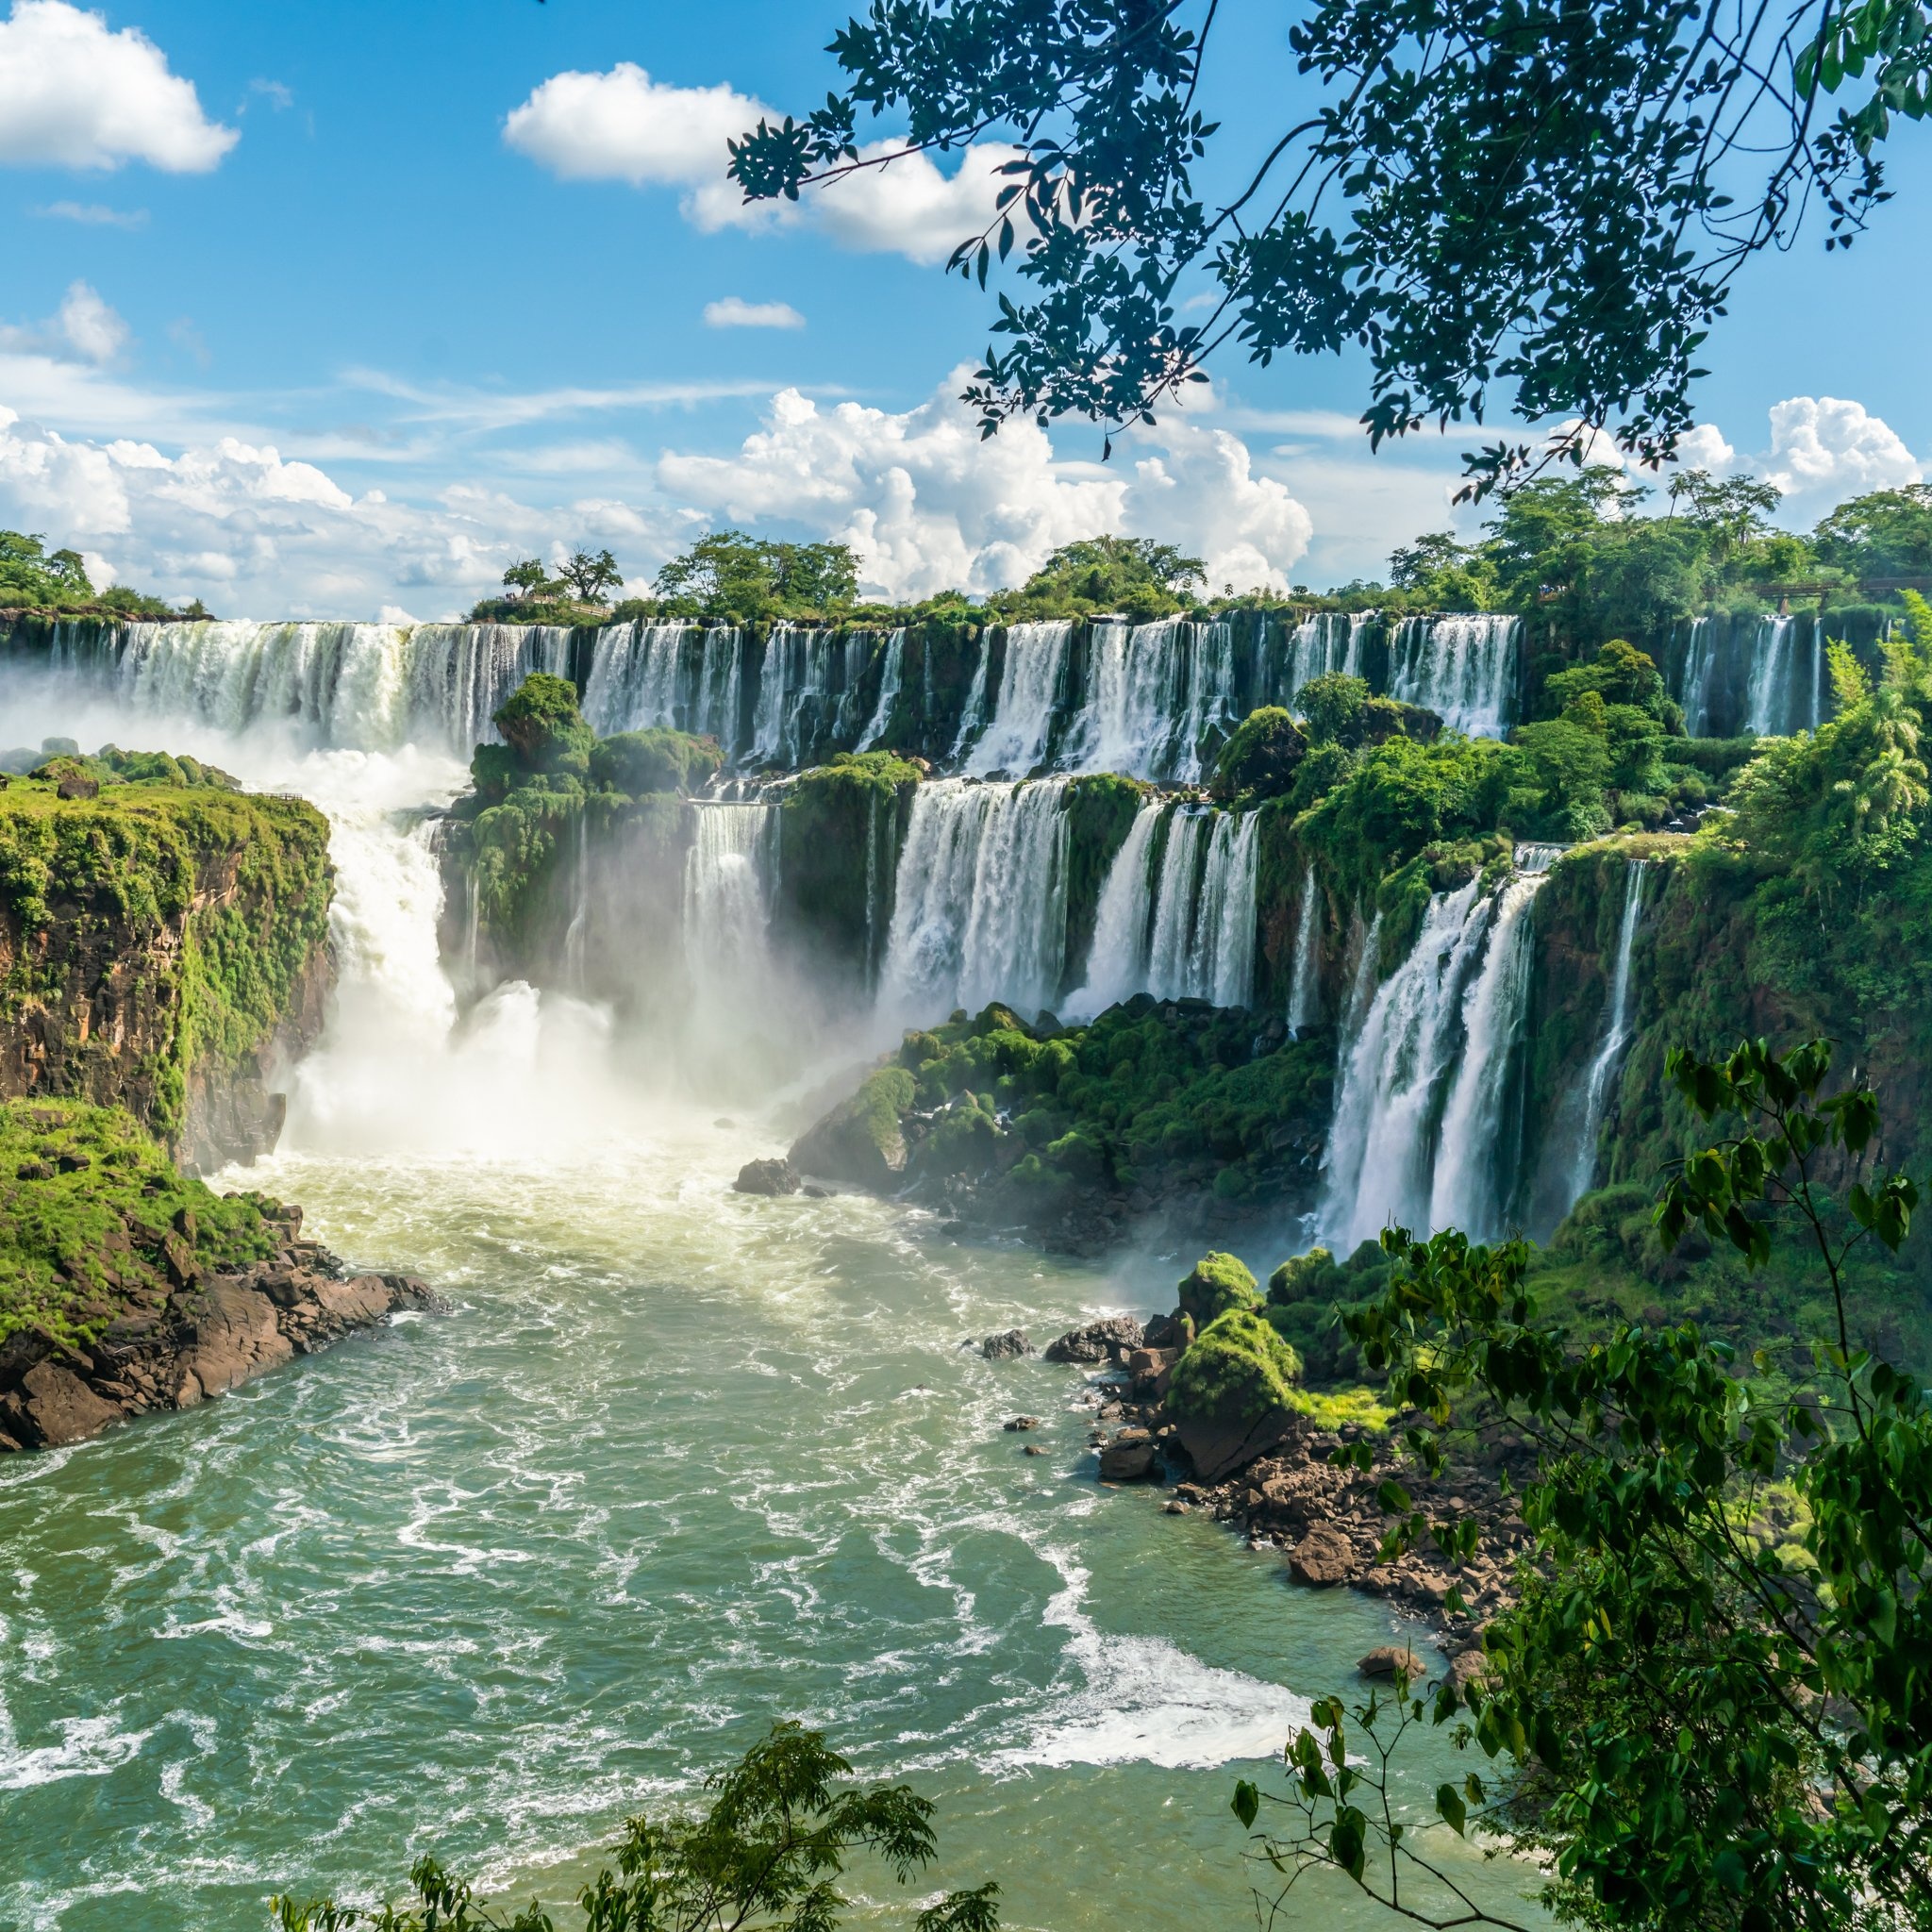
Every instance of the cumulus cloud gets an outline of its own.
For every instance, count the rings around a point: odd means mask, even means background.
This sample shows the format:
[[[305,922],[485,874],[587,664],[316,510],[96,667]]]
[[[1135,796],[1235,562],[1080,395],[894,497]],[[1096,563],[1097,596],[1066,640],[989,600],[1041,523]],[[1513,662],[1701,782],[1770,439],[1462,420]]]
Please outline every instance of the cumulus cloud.
[[[725,85],[686,88],[658,81],[635,63],[620,62],[607,73],[563,72],[544,81],[505,121],[505,141],[561,178],[680,189],[684,216],[702,230],[811,227],[854,252],[898,253],[927,266],[944,260],[958,242],[982,229],[995,209],[998,168],[1018,151],[993,142],[969,146],[950,175],[924,154],[912,154],[808,191],[799,202],[747,203],[726,175],[728,142],[774,115],[764,104]],[[865,160],[891,153],[896,143],[880,143],[859,150]]]
[[[0,325],[0,353],[37,355],[103,366],[115,360],[131,337],[126,322],[86,282],[78,279],[70,286],[55,317],[38,325]]]
[[[805,327],[805,317],[790,304],[780,301],[751,303],[735,295],[707,303],[702,317],[708,327],[715,328],[740,327],[794,329]]]
[[[133,230],[144,227],[149,218],[147,209],[142,208],[123,210],[100,204],[85,204],[63,199],[32,210],[37,217],[68,221],[83,225],[118,227]]]
[[[205,117],[193,84],[171,72],[164,53],[135,27],[111,31],[103,17],[58,0],[14,0],[9,19],[0,23],[0,163],[109,171],[135,160],[173,173],[204,173],[215,167],[240,136]]]
[[[458,610],[498,581],[506,564],[550,542],[558,527],[616,535],[623,518],[607,503],[542,508],[472,484],[446,489],[426,506],[394,502],[379,490],[354,496],[320,467],[229,434],[171,454],[142,441],[78,441],[29,422],[0,405],[0,525],[43,530],[100,559],[103,579],[129,582],[178,600],[198,594],[233,616],[366,616],[388,604]],[[629,535],[657,561],[673,547],[685,520],[627,511]]]
[[[957,373],[928,402],[900,414],[846,402],[825,409],[794,389],[775,395],[762,425],[731,456],[666,455],[658,467],[665,493],[732,523],[784,522],[853,545],[870,589],[890,597],[918,598],[955,585],[978,593],[1020,583],[1062,543],[1107,531],[1157,536],[1194,547],[1207,558],[1211,581],[1281,588],[1310,540],[1309,518],[1283,483],[1253,473],[1245,444],[1227,431],[1178,417],[1156,428],[1135,430],[1117,446],[1132,458],[1111,465],[1061,460],[1044,432],[1029,422],[1014,422],[988,441],[955,394],[962,377]]]
[[[1737,452],[1713,424],[1698,424],[1680,439],[1677,446],[1678,471],[1703,470],[1713,475],[1722,475],[1735,464]]]
[[[1791,496],[1835,503],[1864,492],[1920,481],[1924,473],[1920,463],[1890,425],[1855,401],[1800,396],[1778,402],[1770,411],[1772,446],[1764,464],[1764,475]]]

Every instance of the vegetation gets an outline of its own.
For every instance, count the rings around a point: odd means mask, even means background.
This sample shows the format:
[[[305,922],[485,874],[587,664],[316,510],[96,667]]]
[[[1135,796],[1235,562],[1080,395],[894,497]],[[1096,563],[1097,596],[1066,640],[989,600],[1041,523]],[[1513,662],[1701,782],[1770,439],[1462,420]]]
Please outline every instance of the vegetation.
[[[1822,0],[1731,21],[1682,5],[1575,8],[1416,0],[1401,8],[1336,0],[1307,8],[1286,36],[1294,65],[1318,92],[1265,125],[1222,129],[1194,100],[1217,17],[1212,0],[1167,0],[1125,25],[1085,5],[913,0],[850,21],[830,43],[848,83],[801,122],[764,123],[732,146],[731,173],[750,200],[774,198],[913,152],[998,139],[1020,148],[985,229],[961,241],[950,265],[980,281],[1019,246],[1021,291],[1000,294],[994,347],[967,392],[990,435],[1008,418],[1078,414],[1114,425],[1142,420],[1207,377],[1202,364],[1232,341],[1257,361],[1359,343],[1370,355],[1370,439],[1483,418],[1495,406],[1524,422],[1568,419],[1556,451],[1578,462],[1596,431],[1655,466],[1690,427],[1696,358],[1743,259],[1791,240],[1814,198],[1830,212],[1828,247],[1847,243],[1886,192],[1878,149],[1896,114],[1922,119],[1932,97],[1924,14],[1917,0],[1876,0],[1851,9]],[[1533,446],[1496,444],[1465,458],[1474,485],[1485,489],[1536,462]],[[1193,172],[1211,151],[1231,197],[1216,208],[1198,200]],[[909,122],[908,135],[862,148],[873,115]]]
[[[146,1016],[110,1078],[151,1130],[170,1138],[181,1127],[191,1075],[233,1067],[263,1044],[284,1020],[326,941],[330,881],[326,822],[305,802],[237,793],[225,775],[189,761],[107,748],[94,759],[60,756],[0,791],[0,921],[10,940],[8,969],[0,984],[0,1021],[14,1025],[30,1007],[63,1008],[113,962],[139,961],[129,1012]],[[81,1037],[64,1057],[70,1077],[87,1083],[109,1078],[110,1041]],[[58,780],[75,773],[101,786],[97,797],[61,798]]]
[[[1183,554],[1174,546],[1145,539],[1102,536],[1076,541],[1058,548],[1018,591],[996,593],[988,599],[988,608],[1009,618],[1073,615],[1124,614],[1135,622],[1149,622],[1188,608],[1194,600],[1190,591],[1207,587],[1204,560]]]
[[[836,1884],[854,1853],[882,1864],[902,1886],[937,1857],[933,1803],[904,1785],[852,1786],[850,1763],[826,1746],[823,1734],[783,1722],[734,1767],[706,1781],[715,1796],[703,1815],[628,1820],[613,1868],[607,1865],[579,1894],[586,1932],[836,1932],[848,1905]],[[339,1932],[361,1923],[384,1932],[556,1932],[555,1921],[536,1903],[506,1920],[476,1900],[473,1890],[425,1857],[409,1874],[420,1904],[368,1912],[325,1902],[300,1905],[287,1896],[271,1901],[277,1932]],[[915,1917],[916,1932],[996,1932],[998,1886],[990,1884],[947,1894]]]
[[[1435,1808],[1456,1832],[1477,1826],[1547,1860],[1549,1906],[1582,1924],[1764,1927],[1924,1924],[1932,1889],[1932,1407],[1923,1387],[1857,1334],[1846,1270],[1861,1247],[1900,1248],[1918,1201],[1915,1182],[1874,1159],[1881,1113],[1870,1088],[1832,1082],[1830,1046],[1816,1041],[1779,1057],[1757,1041],[1718,1061],[1674,1052],[1669,1076],[1697,1118],[1727,1131],[1676,1166],[1656,1207],[1657,1234],[1668,1251],[1694,1231],[1761,1269],[1793,1224],[1824,1302],[1823,1330],[1767,1341],[1746,1365],[1690,1321],[1576,1336],[1541,1307],[1524,1243],[1484,1249],[1450,1231],[1422,1242],[1393,1229],[1382,1241],[1396,1270],[1383,1299],[1347,1320],[1365,1355],[1424,1420],[1407,1440],[1424,1469],[1439,1469],[1460,1431],[1516,1436],[1538,1455],[1521,1507],[1537,1541],[1520,1605],[1484,1630],[1489,1680],[1440,1691],[1427,1714],[1511,1772],[1441,1786]],[[1398,1815],[1385,1767],[1391,1741],[1429,1708],[1400,1681],[1394,1697],[1349,1713],[1329,1698],[1288,1747],[1287,1831],[1263,1835],[1264,1851],[1291,1886],[1307,1871],[1331,1865],[1424,1924],[1497,1923],[1433,1872]],[[1391,1483],[1391,1550],[1430,1539],[1454,1561],[1474,1554],[1475,1525],[1429,1525]],[[1263,1793],[1243,1782],[1235,1809],[1252,1825]]]
[[[49,613],[101,612],[119,617],[169,617],[176,614],[163,601],[117,585],[97,591],[89,576],[85,558],[69,547],[47,552],[42,537],[0,528],[0,608],[24,609]],[[206,616],[197,600],[193,614]]]
[[[1174,1366],[1165,1407],[1179,1421],[1224,1418],[1254,1421],[1271,1409],[1293,1409],[1302,1407],[1300,1358],[1270,1324],[1252,1308],[1234,1304],[1206,1324]]]
[[[90,1347],[129,1308],[158,1307],[183,1272],[181,1259],[191,1257],[204,1272],[266,1257],[288,1233],[276,1203],[258,1194],[219,1194],[177,1171],[159,1145],[125,1111],[64,1100],[0,1103],[0,1344],[16,1332],[33,1333],[63,1347]]]
[[[798,543],[754,538],[734,529],[707,535],[659,571],[654,587],[666,615],[720,618],[742,624],[774,618],[834,613],[850,608],[857,599],[858,558],[846,544],[835,542]]]

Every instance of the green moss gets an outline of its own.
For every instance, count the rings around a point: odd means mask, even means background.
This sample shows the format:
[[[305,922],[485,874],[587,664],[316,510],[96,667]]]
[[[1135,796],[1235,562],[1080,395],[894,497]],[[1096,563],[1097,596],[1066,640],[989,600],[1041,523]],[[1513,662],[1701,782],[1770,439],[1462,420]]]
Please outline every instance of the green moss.
[[[0,1341],[20,1329],[39,1333],[60,1344],[85,1346],[132,1307],[157,1306],[169,1291],[167,1244],[192,1253],[205,1271],[266,1257],[287,1233],[275,1202],[256,1194],[218,1195],[200,1181],[184,1176],[127,1113],[74,1103],[22,1101],[0,1106]]]
[[[662,727],[645,731],[624,733],[598,741],[590,752],[589,777],[591,788],[639,797],[652,793],[694,793],[713,777],[724,762],[724,755],[715,741]]]
[[[914,793],[923,775],[920,767],[887,751],[842,755],[803,773],[786,786],[780,812],[779,917],[812,951],[861,975],[875,962],[868,958],[868,946],[880,942],[890,924],[897,853]]]
[[[159,979],[153,995],[166,1032],[132,1084],[148,1093],[146,1124],[166,1137],[179,1129],[191,1074],[229,1069],[262,1045],[287,1016],[326,938],[330,884],[326,822],[306,802],[230,792],[212,781],[180,787],[158,780],[117,783],[92,800],[60,801],[52,784],[27,780],[0,791],[0,913],[16,940],[0,991],[0,1018],[13,1023],[28,1005],[58,1002],[69,975],[108,954],[147,954]],[[182,934],[178,950],[155,944],[172,927]]]
[[[1208,1253],[1177,1285],[1179,1309],[1192,1318],[1198,1329],[1205,1329],[1228,1309],[1259,1310],[1261,1300],[1254,1275],[1237,1257],[1217,1251]]]
[[[1204,1327],[1174,1367],[1165,1407],[1181,1421],[1253,1421],[1271,1409],[1297,1407],[1301,1359],[1258,1313],[1238,1307],[1229,1308]]]
[[[1210,794],[1220,803],[1255,802],[1285,795],[1292,787],[1297,770],[1307,747],[1307,739],[1286,708],[1265,707],[1251,713],[1235,730],[1218,755],[1209,783]]]
[[[1112,773],[1076,776],[1066,785],[1065,802],[1068,834],[1067,941],[1068,989],[1085,979],[1101,894],[1109,871],[1150,789],[1138,781]]]

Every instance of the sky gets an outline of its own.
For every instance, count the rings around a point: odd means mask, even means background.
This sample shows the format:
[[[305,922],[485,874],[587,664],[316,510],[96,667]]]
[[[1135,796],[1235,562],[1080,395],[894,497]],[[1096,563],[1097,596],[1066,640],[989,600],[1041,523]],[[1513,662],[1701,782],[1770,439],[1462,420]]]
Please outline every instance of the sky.
[[[55,0],[0,0],[0,522],[82,550],[97,575],[248,618],[435,619],[464,610],[517,558],[608,545],[633,586],[707,528],[851,541],[869,591],[897,599],[1018,583],[1058,543],[1107,530],[1170,540],[1207,558],[1213,586],[1286,588],[1380,575],[1395,544],[1477,518],[1448,507],[1471,431],[1419,437],[1372,456],[1357,423],[1368,387],[1360,356],[1221,364],[1200,404],[1104,447],[1091,425],[1009,425],[989,443],[956,398],[987,341],[992,297],[943,273],[943,258],[984,205],[995,152],[900,163],[780,211],[745,209],[723,176],[724,140],[768,110],[806,112],[838,78],[824,46],[850,0],[713,0],[704,8],[642,0],[116,0],[95,10]],[[1847,494],[1919,479],[1932,462],[1932,400],[1920,337],[1932,267],[1911,242],[1932,186],[1932,136],[1907,126],[1890,145],[1895,200],[1848,256],[1825,256],[1822,228],[1745,270],[1708,349],[1690,460],[1779,482],[1785,522],[1803,529]],[[1208,101],[1228,169],[1276,125],[1293,74],[1278,4],[1224,3]]]

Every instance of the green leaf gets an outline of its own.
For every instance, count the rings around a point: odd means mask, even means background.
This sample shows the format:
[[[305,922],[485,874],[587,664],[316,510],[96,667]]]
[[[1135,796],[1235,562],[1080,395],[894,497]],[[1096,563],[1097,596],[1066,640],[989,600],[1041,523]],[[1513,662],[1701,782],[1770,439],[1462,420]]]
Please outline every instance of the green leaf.
[[[1467,1816],[1467,1807],[1461,1795],[1453,1785],[1445,1782],[1439,1787],[1436,1796],[1437,1808],[1441,1818],[1460,1836],[1464,1831]]]
[[[1248,1780],[1241,1780],[1236,1785],[1230,1807],[1245,1829],[1252,1829],[1258,1812],[1259,1793],[1256,1784]]]

